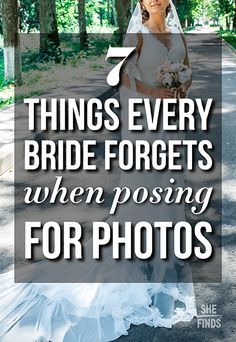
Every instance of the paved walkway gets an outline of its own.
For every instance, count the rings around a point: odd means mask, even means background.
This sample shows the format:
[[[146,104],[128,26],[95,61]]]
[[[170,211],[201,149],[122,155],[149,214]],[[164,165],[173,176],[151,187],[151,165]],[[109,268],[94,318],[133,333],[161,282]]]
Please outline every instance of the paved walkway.
[[[155,329],[144,326],[132,327],[127,337],[121,337],[118,342],[141,342],[145,341],[149,342],[190,341],[194,342],[203,341],[236,341],[236,329],[235,325],[236,313],[236,304],[235,267],[236,253],[235,249],[236,237],[235,223],[236,183],[236,151],[235,147],[236,117],[236,56],[234,52],[225,45],[223,48],[223,174],[224,178],[223,183],[224,206],[223,229],[223,284],[199,284],[195,285],[195,289],[198,312],[201,304],[217,304],[219,313],[222,314],[222,328],[218,329],[198,329],[196,319],[188,324],[180,324],[170,330],[161,328]],[[11,168],[0,177],[0,210],[1,224],[0,247],[0,269],[4,271],[11,267],[13,250],[13,173]],[[4,128],[0,136],[0,148],[13,143],[12,108],[8,108],[0,114],[0,128]],[[4,131],[6,135],[1,135]]]
[[[51,97],[49,98],[57,97],[61,97],[67,98],[80,95],[80,96],[85,98],[93,96],[94,97],[98,97],[102,95],[105,95],[107,91],[111,91],[105,82],[106,78],[107,70],[101,70],[99,71],[93,71],[91,76],[89,75],[85,78],[82,79],[81,84],[76,83],[65,86],[58,89],[51,90],[42,95],[42,97]],[[12,105],[0,111],[0,175],[4,173],[7,169],[13,165],[14,149],[14,106]],[[34,137],[34,135],[28,134],[24,138]],[[20,107],[20,104],[16,104],[16,106]],[[17,111],[20,112],[20,109]]]
[[[236,164],[236,140],[235,136],[236,128],[236,53],[231,50],[227,45],[223,45],[223,73],[222,77],[223,87],[223,142],[222,146],[223,150],[223,280],[222,284],[194,284],[198,314],[201,314],[201,304],[217,304],[218,314],[222,315],[222,328],[205,329],[197,327],[197,318],[190,323],[180,323],[170,330],[162,328],[153,329],[145,326],[135,326],[130,329],[129,335],[118,339],[117,342],[186,342],[218,342],[223,341],[232,342],[236,342],[236,270],[235,266],[236,254]],[[203,33],[202,30],[191,33]],[[204,33],[213,33],[205,29]]]
[[[1,220],[0,227],[0,273],[12,267],[14,250],[13,243],[14,229],[13,222],[14,206],[13,208],[14,190],[14,110],[14,106],[10,106],[5,109],[0,111],[0,216]],[[101,70],[92,73],[92,80],[89,76],[80,83],[82,84],[71,84],[58,89],[51,90],[46,93],[41,95],[42,97],[59,98],[66,98],[80,96],[81,98],[98,97],[108,97],[112,95],[112,89],[108,87],[105,81],[107,72]],[[34,139],[36,135],[29,133],[24,127],[21,139]],[[16,112],[21,114],[21,104],[15,104],[19,107]],[[24,125],[27,121],[23,119]],[[26,113],[22,113],[22,115],[26,115]]]

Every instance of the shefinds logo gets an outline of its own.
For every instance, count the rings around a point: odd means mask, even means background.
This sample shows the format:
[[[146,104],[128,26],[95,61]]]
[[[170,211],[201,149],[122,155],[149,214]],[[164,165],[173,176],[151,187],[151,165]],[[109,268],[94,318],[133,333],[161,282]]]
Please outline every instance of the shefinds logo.
[[[222,316],[217,314],[217,305],[215,304],[202,304],[201,307],[200,315],[197,316],[197,324],[198,328],[209,329],[220,328],[222,324]]]

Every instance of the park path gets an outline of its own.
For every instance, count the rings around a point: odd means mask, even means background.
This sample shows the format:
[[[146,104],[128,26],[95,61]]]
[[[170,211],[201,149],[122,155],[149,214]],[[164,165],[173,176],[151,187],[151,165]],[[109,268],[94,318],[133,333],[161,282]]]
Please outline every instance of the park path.
[[[223,140],[222,145],[223,158],[222,162],[223,172],[223,181],[222,185],[223,199],[223,246],[222,251],[223,273],[222,284],[194,284],[196,300],[198,314],[201,314],[201,304],[216,304],[218,313],[221,317],[222,321],[222,327],[218,329],[203,329],[197,327],[197,319],[193,319],[191,323],[182,323],[178,324],[171,329],[159,328],[155,329],[145,326],[132,326],[128,336],[124,336],[118,339],[117,342],[188,342],[218,342],[222,341],[231,342],[236,342],[236,270],[235,266],[236,254],[236,153],[236,69],[236,52],[226,44],[223,44],[222,57],[222,98],[223,102],[222,133]],[[202,34],[214,34],[214,29],[205,28],[191,31],[191,33],[199,34],[199,40]]]
[[[236,312],[235,260],[236,256],[235,246],[236,240],[235,220],[236,186],[236,151],[235,147],[236,139],[235,137],[236,127],[236,54],[228,46],[223,45],[223,74],[222,78],[223,84],[223,284],[196,284],[195,288],[196,300],[199,313],[201,304],[217,304],[219,312],[222,316],[222,328],[218,329],[198,329],[196,319],[187,324],[179,324],[171,330],[161,328],[155,329],[144,326],[131,327],[128,337],[122,337],[117,341],[122,342],[141,342],[145,341],[150,342],[183,342],[191,340],[192,342],[205,341],[212,341],[216,342],[224,340],[231,342],[236,341],[236,330],[235,326]],[[12,168],[11,168],[0,177],[0,214],[1,220],[0,243],[0,270],[3,272],[12,267],[13,257],[13,184],[14,180]],[[0,146],[13,143],[13,109],[10,107],[0,113],[0,119],[2,116],[6,119],[0,122]],[[3,121],[5,126],[1,126]]]
[[[108,91],[107,85],[106,85],[104,80],[106,79],[107,69],[102,70],[94,71],[86,77],[81,78],[79,85],[78,82],[66,85],[58,89],[54,89],[50,90],[39,96],[50,98],[56,97],[57,98],[61,97],[67,98],[80,95],[80,96],[85,98],[93,96],[94,97],[100,96]],[[14,145],[14,107],[15,106],[11,105],[0,111],[0,175],[4,173],[7,169],[13,165]],[[19,114],[21,110],[20,107],[21,103],[16,104],[17,108],[17,113]],[[26,138],[33,137],[33,134],[29,135],[24,137]],[[24,112],[23,115],[27,115]],[[96,87],[94,86],[96,83]],[[17,87],[16,90],[17,93]]]
[[[14,106],[12,105],[0,111],[0,216],[1,220],[0,227],[0,272],[1,272],[12,267],[13,263],[13,256],[14,252],[13,243],[14,230],[13,221],[14,209],[13,205],[14,201],[14,129],[15,125],[14,120]],[[81,84],[75,83],[67,85],[59,89],[55,89],[48,91],[40,96],[48,98],[67,98],[80,96],[82,98],[109,96],[110,91],[104,81],[106,78],[107,70],[99,70],[92,73],[92,80],[90,75],[86,78],[81,79]],[[28,131],[24,127],[21,139],[33,139],[37,137],[34,134],[24,133]],[[18,116],[22,112],[21,103],[19,103],[16,111]],[[26,124],[26,119],[23,119],[23,123]],[[25,111],[22,115],[26,115]]]

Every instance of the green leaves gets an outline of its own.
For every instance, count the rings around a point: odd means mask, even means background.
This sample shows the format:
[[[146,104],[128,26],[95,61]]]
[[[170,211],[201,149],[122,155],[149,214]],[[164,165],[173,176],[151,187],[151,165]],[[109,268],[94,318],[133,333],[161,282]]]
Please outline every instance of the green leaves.
[[[57,17],[57,21],[59,32],[78,32],[78,12],[77,8],[78,0],[56,0]]]

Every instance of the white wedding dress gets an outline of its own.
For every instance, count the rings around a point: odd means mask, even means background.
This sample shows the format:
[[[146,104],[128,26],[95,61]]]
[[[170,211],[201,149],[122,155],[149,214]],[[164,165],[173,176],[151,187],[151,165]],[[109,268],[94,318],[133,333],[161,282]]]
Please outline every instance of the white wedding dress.
[[[0,342],[20,341],[29,342],[37,341],[70,342],[99,342],[112,341],[122,335],[127,334],[131,324],[139,325],[144,324],[155,327],[164,327],[171,328],[173,324],[182,321],[190,321],[196,314],[193,286],[191,282],[164,282],[164,279],[175,279],[177,262],[174,257],[167,263],[151,265],[158,274],[159,283],[132,283],[127,269],[127,283],[72,283],[68,284],[58,283],[41,284],[37,283],[23,284],[14,284],[13,271],[0,275]],[[156,81],[156,70],[168,58],[173,61],[183,62],[185,55],[185,49],[181,36],[172,36],[169,49],[152,34],[144,34],[141,54],[134,67],[130,66],[129,72],[146,83],[154,85]],[[131,209],[136,221],[145,220],[151,222],[161,220],[175,221],[184,220],[184,208],[179,206],[170,210],[161,206],[151,210],[145,206],[144,210],[138,208],[126,206],[118,211],[114,220],[124,221],[129,218]],[[123,172],[119,184],[135,188],[140,185],[152,188],[161,183],[166,183],[174,174],[166,172],[159,174],[155,172],[140,172],[136,174]],[[136,95],[133,89],[121,88],[120,93],[123,105],[122,116],[125,121],[127,117],[127,98],[136,96],[143,97],[141,93]],[[156,133],[146,131],[146,135],[142,135],[141,139],[153,140],[158,139],[168,139],[162,132]],[[123,139],[133,140],[138,139],[138,133],[132,133],[122,124],[122,131]],[[191,278],[191,273],[187,265],[182,264],[182,268],[186,271],[186,277]],[[41,262],[39,267],[44,268]],[[177,179],[178,175],[173,176]]]

